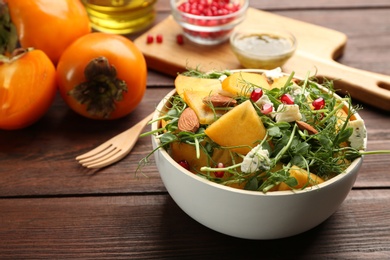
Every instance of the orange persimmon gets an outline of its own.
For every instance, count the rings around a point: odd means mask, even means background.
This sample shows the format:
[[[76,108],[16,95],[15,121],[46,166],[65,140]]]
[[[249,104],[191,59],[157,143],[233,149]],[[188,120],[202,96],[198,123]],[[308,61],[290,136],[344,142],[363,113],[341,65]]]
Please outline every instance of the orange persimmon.
[[[17,49],[11,58],[2,57],[0,60],[0,129],[4,129],[11,130],[24,128],[34,123],[45,114],[53,102],[56,92],[55,67],[45,53],[39,50],[33,50]]]
[[[7,1],[12,23],[15,25],[20,44],[24,48],[28,48],[32,47],[44,51],[51,60],[56,64],[62,53],[73,41],[82,36],[91,32],[89,17],[82,3],[78,0],[36,0],[32,1],[20,0],[9,0]]]
[[[81,37],[71,44],[65,51],[58,62],[57,69],[57,81],[59,90],[61,95],[64,100],[72,110],[85,117],[95,119],[116,119],[125,116],[134,110],[141,101],[146,90],[147,70],[146,62],[142,53],[133,42],[124,36],[102,33],[91,33]]]

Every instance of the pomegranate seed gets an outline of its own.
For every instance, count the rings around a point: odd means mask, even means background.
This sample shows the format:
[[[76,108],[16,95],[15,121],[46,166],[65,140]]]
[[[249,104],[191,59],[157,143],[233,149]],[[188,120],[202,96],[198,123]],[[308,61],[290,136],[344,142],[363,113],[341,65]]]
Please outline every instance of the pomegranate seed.
[[[225,172],[223,171],[218,171],[214,173],[215,175],[215,177],[220,178],[222,178],[223,177]],[[220,163],[217,164],[217,168],[224,168],[224,164],[220,162]]]
[[[207,20],[207,17],[214,16],[222,16],[230,14],[239,11],[241,6],[240,3],[233,3],[229,0],[185,0],[176,7],[179,11],[202,17],[203,21],[200,19],[196,19],[189,18],[185,19],[187,23],[204,26],[217,26],[231,22],[234,17],[230,19],[212,20]],[[197,37],[211,38],[218,37],[222,37],[230,32],[224,31],[221,35],[216,35],[212,33],[206,32],[201,35],[199,34],[193,36]]]
[[[195,22],[194,23],[200,26],[207,26],[208,21],[204,19],[200,19],[202,20],[198,20]]]
[[[189,13],[195,15],[201,15],[201,12],[197,9],[191,9]]]
[[[288,94],[283,94],[281,97],[281,102],[285,104],[291,105],[294,104],[294,100],[292,96]]]
[[[163,41],[163,35],[162,34],[158,34],[156,37],[157,44],[158,43],[162,43]]]
[[[268,114],[272,112],[273,111],[273,107],[272,104],[268,103],[265,103],[262,108],[261,110],[262,114]]]
[[[315,110],[319,110],[325,107],[325,100],[321,97],[320,97],[316,99],[312,102],[312,104]]]
[[[257,88],[255,89],[251,92],[250,99],[254,102],[255,102],[260,99],[263,95],[263,92],[261,88]]]
[[[220,22],[221,21],[213,20],[208,20],[206,21],[207,25],[208,26],[212,27],[213,26],[218,26]]]
[[[154,39],[152,35],[147,35],[147,39],[146,40],[147,44],[149,44],[153,43]]]
[[[210,9],[205,10],[203,12],[204,16],[213,16],[213,11]]]
[[[176,38],[176,40],[179,45],[183,45],[184,43],[184,39],[182,34],[178,34]]]
[[[188,162],[186,160],[182,160],[178,162],[179,165],[188,170],[190,170],[190,166]]]

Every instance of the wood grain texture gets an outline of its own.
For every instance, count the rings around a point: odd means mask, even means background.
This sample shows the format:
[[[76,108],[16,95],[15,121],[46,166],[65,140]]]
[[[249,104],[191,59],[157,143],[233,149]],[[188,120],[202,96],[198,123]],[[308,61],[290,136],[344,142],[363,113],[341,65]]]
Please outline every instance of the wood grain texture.
[[[109,193],[127,192],[136,193],[147,191],[165,191],[154,164],[143,169],[143,174],[139,173],[136,177],[138,162],[152,150],[150,138],[146,137],[139,140],[130,155],[112,167],[104,168],[100,170],[89,170],[78,164],[74,157],[88,151],[112,137],[130,127],[149,113],[153,111],[159,100],[168,93],[168,89],[148,89],[145,97],[139,107],[127,117],[113,121],[96,121],[84,118],[71,111],[58,96],[53,106],[41,120],[31,127],[18,131],[1,131],[0,138],[0,196],[16,196],[39,195]],[[143,131],[149,131],[151,126],[147,126]]]
[[[99,259],[246,259],[258,258],[263,259],[293,258],[298,259],[386,259],[390,254],[388,244],[390,233],[390,193],[376,190],[353,191],[336,213],[321,225],[307,232],[290,238],[266,241],[247,240],[228,237],[202,226],[184,213],[168,195],[90,197],[26,199],[0,199],[0,207],[8,209],[1,214],[0,237],[4,238],[0,244],[0,255],[4,258],[21,259],[54,257],[58,259],[90,258]]]
[[[80,116],[69,110],[59,96],[44,118],[31,127],[17,131],[0,131],[0,197],[21,196],[39,196],[81,194],[110,194],[125,193],[166,192],[152,157],[150,165],[142,168],[142,172],[136,173],[139,161],[146,156],[152,149],[150,138],[146,137],[139,140],[131,153],[121,161],[112,166],[98,170],[90,170],[82,167],[76,162],[75,157],[91,149],[135,124],[154,109],[158,101],[166,95],[171,88],[148,88],[146,94],[139,107],[130,115],[122,119],[111,122],[89,120]],[[371,150],[390,149],[390,121],[386,113],[376,111],[369,107],[359,112],[366,122],[369,140],[367,148]],[[390,187],[390,180],[389,176],[390,162],[384,155],[372,155],[366,157],[357,181],[357,187]],[[147,126],[143,131],[147,131],[151,128]]]

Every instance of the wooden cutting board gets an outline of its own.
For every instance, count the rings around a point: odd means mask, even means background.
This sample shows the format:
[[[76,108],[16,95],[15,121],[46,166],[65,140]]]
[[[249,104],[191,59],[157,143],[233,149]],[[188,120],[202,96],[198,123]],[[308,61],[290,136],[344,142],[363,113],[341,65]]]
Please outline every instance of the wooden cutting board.
[[[335,84],[336,89],[349,94],[355,99],[374,106],[386,111],[390,111],[390,76],[352,68],[341,64],[335,61],[343,52],[347,41],[346,35],[340,32],[256,9],[249,8],[246,19],[237,29],[241,27],[266,26],[277,26],[294,34],[297,39],[298,45],[297,51],[289,61],[282,67],[283,71],[288,73],[294,71],[296,76],[305,77],[309,71],[313,74],[317,72],[317,76],[321,78],[336,79]],[[228,42],[215,46],[201,46],[187,41],[182,45],[177,44],[176,36],[182,32],[180,26],[174,21],[174,17],[170,16],[133,41],[144,54],[149,68],[170,75],[175,76],[189,68],[197,68],[203,71],[231,69],[237,69],[242,68],[231,50]],[[147,44],[147,35],[155,36],[160,33],[164,37],[162,43]]]

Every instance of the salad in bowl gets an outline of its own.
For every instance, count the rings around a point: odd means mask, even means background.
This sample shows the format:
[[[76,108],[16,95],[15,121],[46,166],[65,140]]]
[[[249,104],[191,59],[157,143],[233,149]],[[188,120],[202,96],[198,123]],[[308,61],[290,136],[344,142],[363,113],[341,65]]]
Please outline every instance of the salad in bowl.
[[[366,131],[363,120],[355,114],[360,108],[352,105],[350,97],[342,98],[336,95],[331,81],[320,84],[307,78],[302,80],[294,79],[294,74],[285,75],[280,68],[270,71],[249,70],[214,72],[204,74],[191,70],[175,78],[175,88],[176,94],[167,101],[157,119],[162,123],[155,133],[160,141],[160,146],[165,148],[175,161],[184,168],[210,181],[232,187],[263,192],[300,189],[319,184],[330,179],[346,170],[353,160],[361,156],[365,146]]]
[[[315,227],[334,213],[349,193],[356,179],[364,154],[370,153],[365,150],[367,137],[364,122],[357,112],[361,107],[352,105],[350,97],[341,97],[336,94],[331,81],[317,82],[312,78],[295,78],[294,73],[284,74],[280,69],[268,70],[245,70],[215,71],[207,73],[191,70],[177,76],[175,80],[175,88],[158,104],[152,122],[151,131],[142,135],[151,135],[153,150],[141,163],[142,167],[153,154],[162,180],[168,192],[181,209],[200,223],[218,232],[237,237],[251,239],[273,239],[295,235]]]

